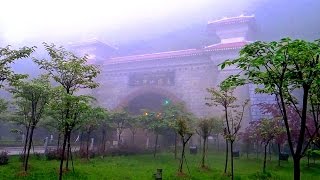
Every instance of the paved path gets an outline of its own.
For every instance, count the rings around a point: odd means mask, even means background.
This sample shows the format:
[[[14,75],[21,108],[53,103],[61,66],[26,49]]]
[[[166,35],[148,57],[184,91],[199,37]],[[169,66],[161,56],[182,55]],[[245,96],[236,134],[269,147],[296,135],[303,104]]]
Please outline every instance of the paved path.
[[[9,152],[8,153],[8,155],[17,155],[22,154],[23,150],[23,147],[0,147],[0,152],[3,151]],[[45,150],[43,146],[35,146],[33,151],[33,148],[31,148],[30,152],[31,154],[35,153],[39,153],[43,154]],[[48,146],[48,149],[54,149],[57,147],[55,146]],[[79,149],[78,147],[72,147],[72,151],[75,151]]]

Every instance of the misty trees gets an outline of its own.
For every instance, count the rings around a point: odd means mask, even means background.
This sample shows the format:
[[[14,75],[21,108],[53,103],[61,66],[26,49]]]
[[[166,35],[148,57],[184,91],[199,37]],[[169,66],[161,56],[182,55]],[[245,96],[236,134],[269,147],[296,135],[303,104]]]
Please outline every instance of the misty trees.
[[[121,141],[121,136],[123,132],[127,127],[127,123],[129,118],[127,117],[129,117],[128,113],[124,110],[119,110],[121,111],[115,111],[111,112],[109,116],[111,124],[111,126],[117,130],[118,142],[119,144],[123,143]]]
[[[24,171],[27,171],[28,167],[28,163],[30,151],[32,144],[34,130],[42,117],[46,108],[47,108],[49,102],[53,91],[47,76],[41,76],[41,77],[25,82],[23,81],[15,83],[14,87],[11,91],[16,99],[21,99],[20,107],[22,108],[25,118],[26,119],[30,119],[26,121],[27,127],[27,132],[28,136],[26,138],[26,142],[28,143],[26,156],[24,156]],[[29,132],[30,129],[30,134]]]
[[[146,129],[153,132],[155,135],[154,154],[153,152],[154,159],[156,156],[157,149],[158,143],[158,139],[159,135],[167,126],[167,124],[165,120],[164,122],[164,117],[162,113],[161,112],[155,113],[157,112],[151,112],[145,111],[142,117],[142,122]]]
[[[315,105],[319,102],[315,99],[319,99],[320,73],[320,41],[309,42],[302,40],[292,40],[288,38],[284,38],[279,41],[265,42],[259,41],[245,46],[240,52],[240,57],[234,60],[228,60],[221,64],[222,69],[228,65],[235,65],[244,73],[231,76],[225,80],[229,85],[236,86],[240,86],[249,83],[258,85],[255,92],[274,95],[283,120],[286,131],[289,146],[292,156],[294,164],[294,180],[300,180],[300,161],[305,153],[307,148],[316,135],[319,128],[319,120],[317,115],[313,116],[314,126],[317,131],[309,132],[307,125],[307,118],[308,110],[315,111],[313,104]],[[299,123],[298,140],[295,145],[292,138],[293,134],[290,130],[289,121],[287,110],[288,106],[292,106],[297,113],[299,118]],[[310,132],[310,137],[306,143],[305,133]],[[299,92],[301,97],[296,96],[295,92]]]
[[[134,147],[135,145],[135,136],[137,132],[142,126],[142,122],[140,122],[144,119],[140,116],[132,116],[132,115],[128,117],[128,127],[132,134],[132,143]]]
[[[232,180],[234,177],[233,168],[234,170],[233,163],[233,145],[239,133],[244,114],[245,108],[248,104],[248,100],[245,100],[242,104],[238,104],[238,100],[233,94],[235,88],[230,86],[224,83],[224,82],[220,85],[219,89],[212,88],[208,88],[207,90],[211,95],[211,97],[205,99],[212,101],[205,104],[211,106],[222,106],[223,108],[226,128],[224,130],[224,136],[226,140],[226,159],[225,168],[224,172],[226,173],[227,169],[228,157],[228,142],[230,143],[231,163],[231,176]]]
[[[163,108],[163,113],[164,119],[166,122],[169,128],[171,128],[174,132],[174,154],[175,160],[177,157],[177,134],[176,121],[178,116],[180,116],[184,114],[186,114],[186,112],[184,104],[180,103],[175,104],[171,103],[167,105],[164,105]]]
[[[207,152],[206,153],[207,140],[209,136],[212,132],[216,123],[217,122],[214,122],[219,120],[216,118],[202,118],[198,120],[197,124],[197,128],[196,130],[197,134],[199,134],[203,140],[202,158],[201,163],[201,167],[203,168],[207,167],[205,165],[205,160]]]
[[[49,55],[51,60],[41,59],[34,59],[35,64],[36,63],[49,74],[51,78],[59,84],[63,89],[65,98],[61,100],[67,101],[64,104],[62,114],[64,136],[62,150],[61,155],[60,168],[59,179],[62,179],[63,162],[66,146],[67,140],[70,139],[71,133],[72,128],[70,122],[72,119],[70,112],[73,98],[73,94],[81,89],[91,88],[95,88],[99,85],[93,80],[100,73],[97,67],[93,65],[86,65],[87,57],[78,57],[72,53],[68,51],[62,47],[57,47],[53,44],[48,44],[44,43],[45,48]],[[69,155],[69,149],[66,154]]]
[[[262,119],[258,121],[256,127],[255,125],[255,129],[257,136],[261,143],[264,147],[264,152],[263,169],[264,174],[266,171],[266,162],[267,152],[267,148],[270,142],[276,138],[277,136],[281,134],[283,129],[279,118],[275,118],[273,119]]]
[[[86,156],[88,161],[90,156],[89,148],[89,144],[90,136],[93,130],[97,129],[99,125],[101,125],[103,120],[107,118],[107,114],[105,110],[103,108],[97,107],[90,107],[90,106],[86,108],[82,114],[81,118],[82,120],[81,125],[82,129],[86,132],[87,136],[86,149]]]

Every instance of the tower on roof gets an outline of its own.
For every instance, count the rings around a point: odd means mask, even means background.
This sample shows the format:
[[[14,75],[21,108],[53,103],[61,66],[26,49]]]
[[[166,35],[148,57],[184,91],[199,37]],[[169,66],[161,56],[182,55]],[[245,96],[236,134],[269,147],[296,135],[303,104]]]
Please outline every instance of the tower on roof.
[[[254,15],[248,16],[245,15],[241,15],[236,17],[223,18],[218,20],[210,21],[208,23],[208,30],[211,31],[215,31],[215,32],[220,39],[220,43],[230,43],[248,41],[252,39],[252,31],[254,30],[255,24],[255,17]]]
[[[105,60],[106,59],[111,57],[115,55],[117,48],[114,47],[110,45],[104,43],[96,39],[93,39],[89,40],[83,41],[76,43],[69,43],[69,45],[72,51],[81,56],[88,55],[88,58],[91,63],[99,63]]]

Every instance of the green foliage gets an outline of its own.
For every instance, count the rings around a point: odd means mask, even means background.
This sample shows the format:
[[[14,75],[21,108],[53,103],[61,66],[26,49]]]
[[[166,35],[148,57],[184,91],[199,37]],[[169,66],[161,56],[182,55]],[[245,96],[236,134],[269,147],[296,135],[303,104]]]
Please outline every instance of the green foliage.
[[[222,129],[223,124],[221,119],[214,117],[210,117],[212,118],[201,118],[198,120],[197,121],[197,127],[196,131],[201,137],[206,138],[211,134],[214,133],[219,133],[223,128]]]
[[[53,44],[44,43],[45,48],[52,59],[49,60],[43,59],[42,60],[34,59],[34,62],[38,64],[40,68],[46,70],[51,77],[57,82],[62,85],[62,86],[68,93],[72,94],[78,90],[82,88],[96,88],[98,85],[94,80],[100,72],[97,66],[85,64],[87,63],[87,56],[82,57],[78,57],[64,48],[62,47],[57,47]]]
[[[224,84],[222,82],[218,88],[209,88],[206,90],[210,93],[211,97],[205,99],[210,101],[206,103],[206,105],[211,106],[221,106],[223,107],[225,123],[224,124],[225,127],[224,134],[225,139],[232,141],[235,141],[239,131],[241,127],[241,122],[242,122],[245,109],[249,102],[249,100],[245,100],[242,104],[238,104],[238,99],[233,95],[235,88],[235,86],[227,86]]]
[[[48,76],[40,76],[40,77],[33,79],[30,81],[19,81],[15,83],[13,87],[10,91],[13,95],[16,100],[16,104],[18,108],[18,112],[17,115],[24,116],[24,119],[19,123],[26,125],[29,121],[34,125],[36,125],[42,117],[45,111],[48,106],[48,104],[52,97],[53,89],[50,84]]]
[[[102,124],[105,119],[108,119],[108,115],[105,109],[100,107],[90,107],[90,106],[83,112],[81,117],[82,121],[82,130],[83,128],[86,132],[90,132],[92,131]]]
[[[57,96],[54,96],[53,100],[50,103],[50,113],[49,113],[52,118],[58,126],[58,129],[62,130],[64,128],[69,128],[69,131],[70,130],[83,124],[84,118],[81,118],[89,111],[90,111],[91,106],[90,105],[93,99],[93,98],[89,96],[81,95],[78,96],[66,93],[64,90],[60,89],[56,89]],[[66,116],[66,111],[68,111],[68,116]]]
[[[149,112],[145,110],[143,110],[144,112],[142,116],[140,116],[141,121],[144,127],[148,130],[153,132],[157,134],[159,134],[168,128],[167,123],[164,119],[164,114],[160,112],[156,113],[157,112]]]
[[[8,84],[13,84],[20,79],[27,77],[25,76],[27,75],[15,74],[11,69],[11,64],[14,63],[15,60],[29,57],[33,51],[34,51],[35,47],[23,47],[18,50],[14,50],[9,46],[3,47],[5,48],[0,47],[0,88],[4,87],[3,86],[2,82],[7,81],[10,83]]]

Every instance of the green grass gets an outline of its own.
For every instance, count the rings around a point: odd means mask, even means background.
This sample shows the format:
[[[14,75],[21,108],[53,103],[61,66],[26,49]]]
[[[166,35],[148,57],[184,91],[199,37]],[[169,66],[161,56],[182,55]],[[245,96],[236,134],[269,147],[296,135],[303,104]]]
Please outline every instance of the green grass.
[[[152,175],[158,167],[163,169],[163,179],[189,179],[196,180],[215,179],[219,180],[230,179],[225,175],[223,174],[224,162],[224,153],[210,153],[208,159],[209,170],[203,170],[199,168],[200,160],[200,155],[195,156],[187,154],[187,161],[190,173],[185,165],[185,173],[189,176],[182,178],[177,176],[178,160],[174,160],[173,154],[163,153],[158,155],[155,160],[151,155],[144,155],[112,157],[99,158],[91,159],[89,162],[84,160],[78,159],[75,162],[75,173],[69,172],[64,175],[64,179],[73,179],[80,180],[84,179],[93,180],[137,180],[152,179]],[[0,166],[0,180],[13,179],[34,179],[45,180],[50,179],[57,180],[59,162],[55,161],[37,160],[32,158],[30,162],[30,171],[26,177],[22,177],[18,175],[21,170],[21,164],[18,160],[18,157],[11,157],[9,164],[4,166]],[[248,180],[259,179],[254,175],[261,171],[262,161],[254,158],[248,159],[242,157],[235,160],[235,179]],[[271,175],[271,179],[288,180],[293,179],[292,174],[292,162],[283,162],[281,167],[277,167],[277,161],[275,160],[267,163],[267,170]],[[320,179],[320,165],[307,168],[304,160],[301,165],[302,175],[302,180],[315,180]]]

